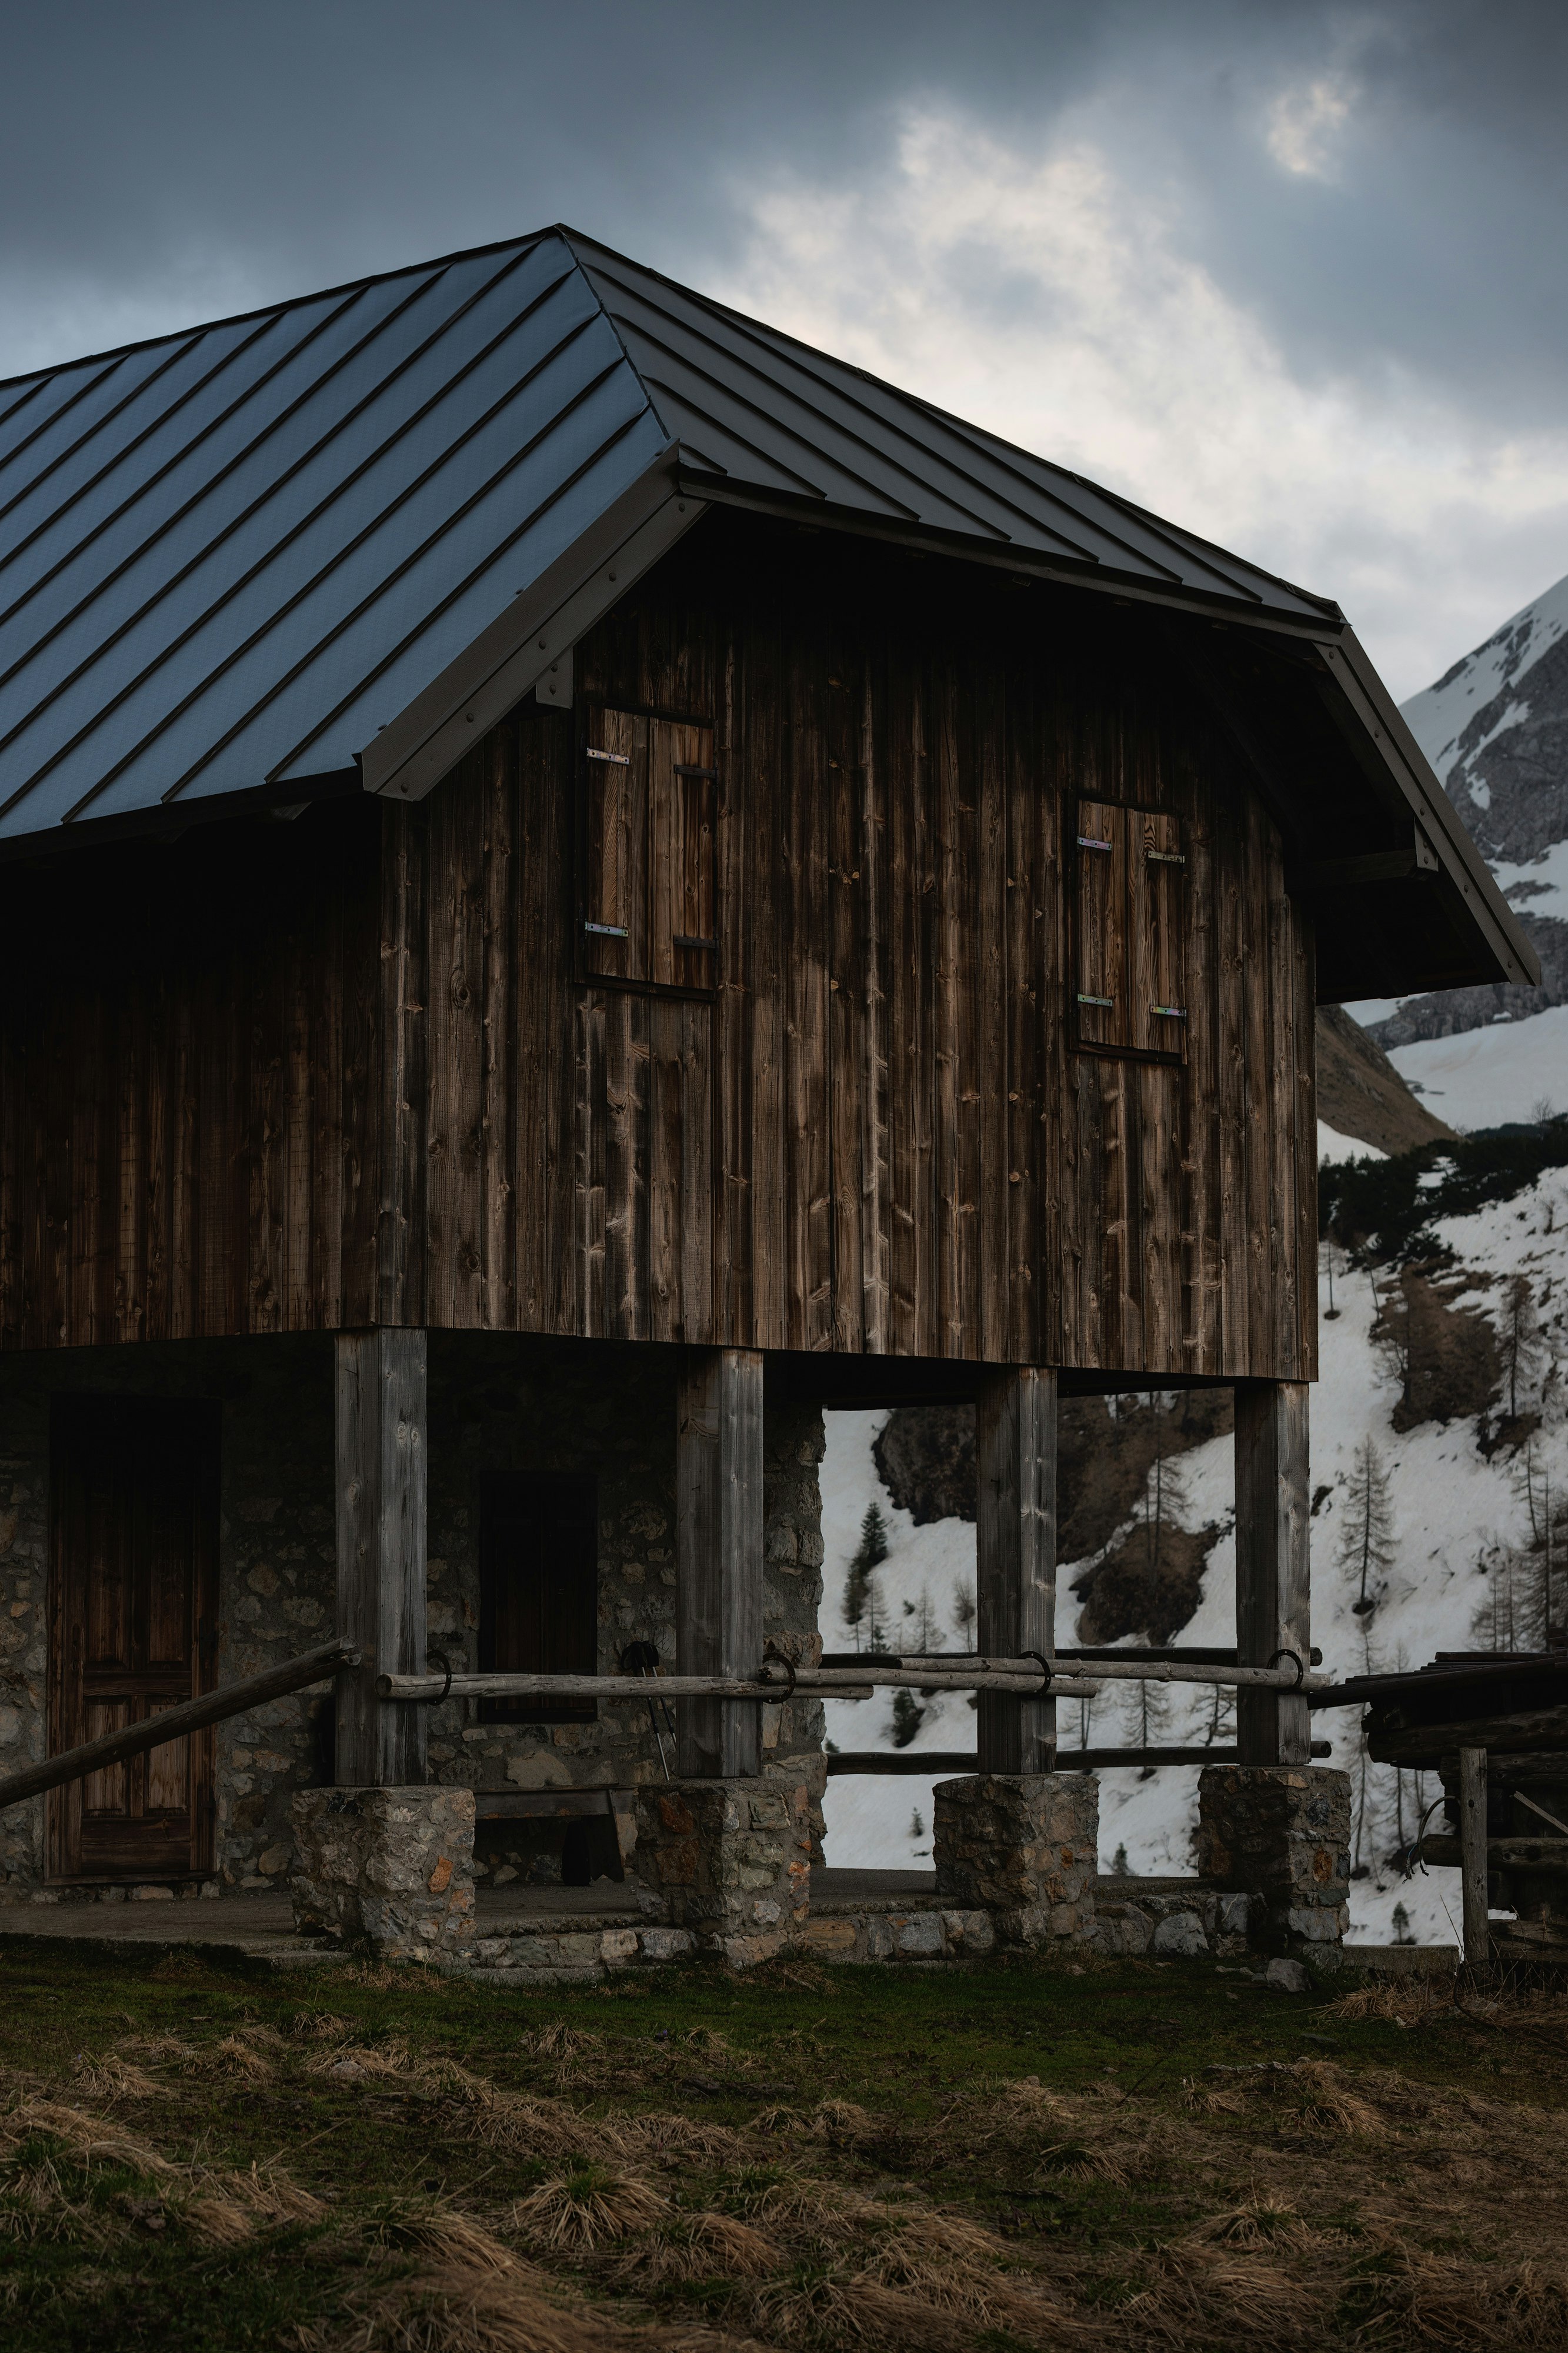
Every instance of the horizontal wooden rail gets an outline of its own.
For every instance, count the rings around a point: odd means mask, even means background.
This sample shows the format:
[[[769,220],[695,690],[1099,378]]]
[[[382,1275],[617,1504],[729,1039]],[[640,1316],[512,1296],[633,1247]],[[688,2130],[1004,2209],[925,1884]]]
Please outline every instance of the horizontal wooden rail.
[[[1040,1693],[1041,1680],[1038,1665],[985,1674],[968,1670],[944,1677],[878,1661],[857,1673],[800,1669],[792,1683],[786,1669],[772,1667],[754,1679],[705,1675],[608,1675],[489,1672],[414,1675],[383,1674],[376,1681],[378,1697],[396,1701],[434,1704],[446,1698],[607,1699],[636,1703],[647,1699],[716,1698],[774,1704],[792,1695],[802,1698],[870,1699],[878,1688],[999,1689],[1026,1699]],[[1051,1688],[1058,1696],[1089,1699],[1099,1694],[1100,1684],[1058,1679]]]
[[[339,1639],[312,1651],[76,1747],[0,1779],[0,1810],[148,1750],[158,1747],[253,1707],[332,1677],[339,1670],[358,1665],[361,1652],[351,1643]]]
[[[1542,1873],[1552,1876],[1568,1875],[1568,1839],[1526,1836],[1488,1838],[1484,1843],[1488,1869],[1504,1869],[1526,1873]],[[1460,1838],[1450,1834],[1428,1833],[1421,1841],[1421,1860],[1441,1867],[1460,1867],[1462,1861]]]
[[[1124,1767],[1152,1767],[1203,1765],[1236,1765],[1240,1754],[1234,1746],[1189,1746],[1058,1748],[1054,1769],[1066,1772]],[[827,1776],[976,1775],[980,1769],[976,1754],[969,1752],[910,1751],[828,1752],[826,1760]],[[1331,1744],[1318,1741],[1312,1744],[1313,1755],[1329,1755]]]
[[[1114,1653],[1100,1653],[1083,1672],[1096,1682],[1113,1680],[1289,1690],[1303,1688],[1312,1693],[1327,1686],[1329,1678],[1308,1672],[1299,1680],[1295,1665],[1253,1667],[1214,1663],[1194,1658],[1120,1657]],[[994,1687],[988,1679],[994,1676],[1039,1680],[1039,1663],[1029,1659],[989,1657],[973,1654],[902,1652],[896,1654],[862,1654],[852,1672],[885,1683],[893,1680],[893,1670],[923,1687]],[[1057,1696],[1077,1696],[1078,1662],[1062,1653],[1068,1671],[1053,1684]],[[782,1676],[784,1671],[772,1662],[763,1670],[764,1678]]]

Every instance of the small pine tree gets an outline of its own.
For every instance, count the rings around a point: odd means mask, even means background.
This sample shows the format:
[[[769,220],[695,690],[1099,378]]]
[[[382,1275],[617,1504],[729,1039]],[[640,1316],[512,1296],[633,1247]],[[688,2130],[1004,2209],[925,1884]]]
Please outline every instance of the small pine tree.
[[[1530,1280],[1521,1272],[1516,1272],[1506,1288],[1499,1317],[1499,1355],[1501,1372],[1508,1386],[1510,1419],[1518,1419],[1521,1392],[1528,1402],[1530,1390],[1540,1369],[1544,1351]]]
[[[922,1587],[915,1612],[918,1621],[916,1630],[917,1648],[922,1656],[940,1652],[944,1647],[943,1631],[928,1588]]]
[[[1121,1842],[1117,1847],[1112,1862],[1112,1874],[1119,1876],[1130,1876],[1130,1863],[1125,1842]]]
[[[857,1649],[860,1648],[860,1628],[874,1609],[874,1571],[887,1557],[886,1523],[875,1501],[868,1506],[861,1524],[859,1546],[848,1567],[842,1608],[843,1621],[855,1633]]]
[[[924,1824],[920,1810],[917,1808],[912,1810],[910,1831],[910,1837],[917,1840],[924,1836]]]
[[[1394,1562],[1393,1517],[1389,1479],[1374,1440],[1367,1433],[1356,1451],[1345,1492],[1339,1565],[1359,1577],[1358,1599],[1352,1606],[1356,1614],[1366,1618],[1376,1609],[1377,1593],[1369,1591],[1369,1583],[1384,1578]]]
[[[968,1641],[977,1619],[977,1605],[973,1581],[958,1577],[954,1582],[952,1615],[954,1627],[961,1638]]]
[[[1414,1942],[1408,1912],[1404,1904],[1400,1901],[1393,1907],[1392,1921],[1396,1944],[1406,1945]]]
[[[911,1745],[923,1721],[925,1710],[919,1705],[913,1692],[906,1688],[899,1688],[894,1694],[892,1715],[892,1745],[897,1749],[904,1749]]]

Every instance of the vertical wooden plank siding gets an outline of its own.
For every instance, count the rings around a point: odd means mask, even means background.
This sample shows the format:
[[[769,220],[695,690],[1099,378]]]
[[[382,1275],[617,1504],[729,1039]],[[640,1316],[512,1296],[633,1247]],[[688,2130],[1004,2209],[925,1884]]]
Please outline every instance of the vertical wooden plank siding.
[[[338,1676],[334,1767],[339,1787],[396,1787],[423,1784],[426,1777],[427,1711],[376,1698],[375,1679],[380,1672],[423,1673],[426,1664],[426,1334],[421,1327],[341,1334],[336,1341],[336,1594],[338,1628],[362,1650],[362,1664]]]
[[[988,589],[958,607],[887,559],[873,594],[802,542],[773,565],[680,549],[576,649],[574,710],[519,706],[419,807],[345,805],[289,825],[211,827],[206,846],[139,852],[134,891],[119,892],[101,852],[102,949],[66,955],[81,889],[55,870],[0,938],[13,979],[0,997],[0,1345],[14,1347],[377,1324],[543,1332],[715,1347],[885,1354],[1163,1377],[1309,1379],[1315,1370],[1312,937],[1288,893],[1278,832],[1159,641],[1117,613]],[[587,907],[644,927],[648,942],[588,950]],[[1078,993],[1114,969],[1137,1000],[1087,1018]],[[643,871],[651,823],[669,871]],[[1111,853],[1077,849],[1091,824]]]

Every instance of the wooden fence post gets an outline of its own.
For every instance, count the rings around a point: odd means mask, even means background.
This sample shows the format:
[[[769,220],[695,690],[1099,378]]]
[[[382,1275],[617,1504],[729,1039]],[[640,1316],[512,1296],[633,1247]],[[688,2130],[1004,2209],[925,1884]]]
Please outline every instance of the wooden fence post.
[[[683,1674],[752,1675],[761,1664],[763,1637],[763,1357],[751,1350],[695,1348],[688,1350],[679,1392],[677,1453],[677,1672]],[[689,1698],[679,1703],[679,1767],[683,1778],[749,1778],[761,1772],[760,1708],[752,1703]]]
[[[1459,1824],[1464,1961],[1472,1969],[1485,1967],[1490,1957],[1489,1909],[1488,1896],[1488,1751],[1465,1747],[1459,1750]]]
[[[426,1334],[423,1328],[379,1328],[336,1335],[337,1593],[339,1630],[361,1651],[363,1663],[338,1679],[335,1775],[339,1787],[406,1787],[425,1783],[427,1709],[377,1699],[377,1673],[425,1673],[426,1635]]]
[[[1294,1653],[1305,1672],[1310,1662],[1309,1535],[1309,1386],[1300,1382],[1255,1381],[1237,1384],[1235,1439],[1237,1663],[1266,1666],[1281,1651]],[[1237,1694],[1237,1750],[1242,1765],[1306,1765],[1311,1753],[1310,1716],[1306,1694],[1243,1689]]]
[[[1021,1657],[1032,1652],[1055,1660],[1057,1413],[1058,1378],[1054,1370],[1018,1366],[988,1372],[981,1381],[976,1415],[977,1528],[977,1639],[982,1655]],[[1054,1771],[1057,1745],[1056,1702],[981,1691],[977,1709],[977,1759],[981,1773],[1035,1774]]]

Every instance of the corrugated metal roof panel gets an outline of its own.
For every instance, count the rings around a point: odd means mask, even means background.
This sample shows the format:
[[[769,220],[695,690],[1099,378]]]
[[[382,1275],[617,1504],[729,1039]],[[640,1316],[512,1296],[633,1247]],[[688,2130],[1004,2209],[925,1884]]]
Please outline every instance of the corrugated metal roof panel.
[[[989,435],[576,236],[556,228],[0,385],[0,839],[343,769],[662,460],[731,499],[814,508],[851,527],[904,530],[1134,582],[1230,610],[1334,623],[1337,609]]]

